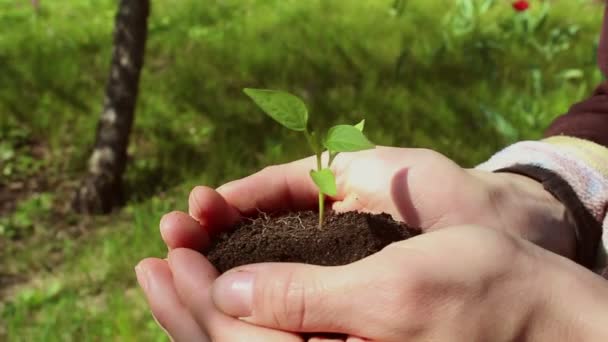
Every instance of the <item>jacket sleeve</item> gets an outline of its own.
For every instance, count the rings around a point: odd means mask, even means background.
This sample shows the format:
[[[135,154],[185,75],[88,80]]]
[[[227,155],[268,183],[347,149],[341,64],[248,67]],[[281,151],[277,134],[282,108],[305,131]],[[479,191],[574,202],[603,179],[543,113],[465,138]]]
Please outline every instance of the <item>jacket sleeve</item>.
[[[571,107],[568,113],[556,119],[551,125],[546,132],[546,136],[565,135],[589,140],[604,146],[608,146],[608,81],[598,87],[593,95],[588,99]],[[597,62],[604,75],[608,77],[608,5],[606,5],[604,12],[604,21],[602,27],[598,49],[598,58]]]
[[[608,146],[608,81],[598,87],[592,96],[588,99],[580,103],[573,105],[567,113],[557,118],[550,126],[545,133],[545,136],[553,136],[562,135],[576,137],[597,143],[604,146]]]

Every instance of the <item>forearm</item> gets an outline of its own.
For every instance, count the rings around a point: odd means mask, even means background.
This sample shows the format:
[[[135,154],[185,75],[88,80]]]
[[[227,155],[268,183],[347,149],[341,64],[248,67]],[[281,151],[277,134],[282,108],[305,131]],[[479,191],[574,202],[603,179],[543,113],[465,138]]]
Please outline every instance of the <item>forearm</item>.
[[[567,207],[575,222],[575,233],[577,245],[575,261],[589,268],[598,268],[607,266],[605,257],[608,246],[608,234],[604,234],[602,244],[602,231],[608,229],[608,149],[590,141],[569,137],[554,137],[541,141],[528,141],[520,142],[508,147],[495,155],[487,162],[477,168],[487,171],[505,171],[522,174],[538,181]],[[560,234],[557,230],[552,234]]]

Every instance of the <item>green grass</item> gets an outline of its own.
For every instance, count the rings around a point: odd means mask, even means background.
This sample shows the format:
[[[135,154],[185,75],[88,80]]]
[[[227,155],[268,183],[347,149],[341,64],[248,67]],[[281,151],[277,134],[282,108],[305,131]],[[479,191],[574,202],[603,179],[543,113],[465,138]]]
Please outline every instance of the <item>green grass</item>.
[[[127,208],[123,214],[115,217],[112,224],[108,224],[89,235],[74,241],[64,241],[56,246],[61,249],[62,259],[60,265],[50,265],[52,272],[38,272],[26,287],[18,290],[2,310],[2,317],[6,325],[6,336],[15,341],[59,341],[104,340],[141,341],[160,340],[162,336],[151,319],[140,292],[135,287],[133,268],[136,260],[152,255],[162,256],[167,250],[156,237],[158,221],[162,213],[176,206],[173,200],[159,197],[155,197],[145,203]],[[21,261],[21,267],[36,267],[36,263],[43,262],[44,255],[31,255],[30,251],[26,250],[16,255]],[[188,193],[182,192],[175,195],[183,196]]]
[[[185,0],[176,2],[154,1],[136,120],[129,151],[132,158],[126,175],[130,199],[128,208],[107,218],[84,219],[73,215],[58,219],[52,209],[65,202],[66,191],[55,191],[21,199],[16,211],[0,219],[0,242],[9,246],[0,252],[2,270],[27,275],[31,280],[11,293],[0,309],[0,339],[31,341],[96,340],[162,340],[135,286],[132,268],[141,257],[165,253],[156,230],[161,213],[176,208],[184,209],[188,189],[195,184],[217,185],[266,165],[302,157],[308,153],[298,134],[287,133],[258,110],[240,91],[245,87],[276,88],[296,93],[308,102],[317,127],[366,119],[366,132],[378,144],[435,148],[466,166],[473,166],[501,147],[520,139],[537,139],[549,122],[591,91],[602,78],[594,63],[601,11],[588,0],[545,2],[549,14],[541,24],[543,8],[537,1],[525,17],[515,15],[508,2],[485,0],[436,1],[364,0],[359,1],[235,0],[208,2]],[[26,1],[0,2],[0,22],[12,29],[0,31],[0,185],[40,177],[69,187],[85,167],[102,100],[109,63],[115,0],[42,1],[36,14]],[[76,227],[86,233],[64,233]],[[14,233],[27,236],[15,243]],[[484,12],[483,3],[494,5]]]

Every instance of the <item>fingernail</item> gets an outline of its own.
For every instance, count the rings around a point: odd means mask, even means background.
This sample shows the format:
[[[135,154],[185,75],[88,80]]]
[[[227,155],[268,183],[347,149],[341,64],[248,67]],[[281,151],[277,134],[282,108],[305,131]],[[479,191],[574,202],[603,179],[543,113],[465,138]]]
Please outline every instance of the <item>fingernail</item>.
[[[220,186],[215,189],[216,192],[221,193],[227,189],[228,189],[233,185],[235,181],[231,181],[229,182],[224,184]]]
[[[136,277],[139,284],[146,292],[148,289],[148,277],[147,270],[144,269],[144,267],[138,264],[135,268]]]
[[[243,271],[229,272],[221,276],[214,282],[212,290],[212,298],[217,308],[229,315],[235,317],[246,317],[251,316],[252,310],[253,286],[255,276],[254,273]]]
[[[164,213],[159,222],[159,228],[161,228],[161,230],[164,225],[165,225],[165,221],[167,217],[168,213]]]

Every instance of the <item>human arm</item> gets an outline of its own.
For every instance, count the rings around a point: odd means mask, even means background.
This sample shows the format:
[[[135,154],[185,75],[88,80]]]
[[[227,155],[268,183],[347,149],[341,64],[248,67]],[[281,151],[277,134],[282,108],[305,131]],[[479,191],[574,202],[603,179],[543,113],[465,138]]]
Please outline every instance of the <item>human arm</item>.
[[[496,171],[524,175],[539,182],[566,206],[574,222],[577,245],[574,259],[582,265],[608,275],[606,256],[608,249],[608,220],[607,216],[608,200],[605,191],[608,181],[608,111],[608,81],[597,88],[591,97],[571,107],[567,113],[557,118],[549,127],[545,133],[546,139],[536,142],[519,142],[502,151],[478,168],[487,171]],[[605,75],[608,75],[608,7],[607,5],[598,52],[598,65]]]

